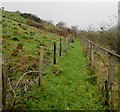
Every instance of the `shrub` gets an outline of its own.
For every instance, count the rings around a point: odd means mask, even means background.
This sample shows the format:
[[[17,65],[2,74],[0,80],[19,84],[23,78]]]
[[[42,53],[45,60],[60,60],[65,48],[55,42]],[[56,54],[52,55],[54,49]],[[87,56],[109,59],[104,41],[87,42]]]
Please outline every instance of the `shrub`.
[[[27,18],[34,21],[38,22],[42,22],[40,18],[33,14],[28,13],[19,14],[23,17],[26,18]]]

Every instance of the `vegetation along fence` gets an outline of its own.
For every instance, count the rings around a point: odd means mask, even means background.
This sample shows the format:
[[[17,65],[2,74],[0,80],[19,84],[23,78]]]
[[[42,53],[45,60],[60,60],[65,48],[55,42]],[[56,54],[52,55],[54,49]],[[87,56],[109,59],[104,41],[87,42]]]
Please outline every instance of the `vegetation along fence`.
[[[96,44],[92,42],[84,37],[81,37],[82,43],[86,52],[86,53],[88,57],[88,59],[90,63],[93,67],[96,75],[95,76],[97,80],[98,86],[102,93],[104,99],[105,105],[113,107],[116,111],[117,110],[120,108],[119,101],[119,82],[118,84],[119,76],[118,65],[120,64],[118,60],[120,60],[120,55],[119,55]]]
[[[28,55],[19,54],[14,56],[13,53],[9,55],[7,55],[3,53],[2,56],[2,76],[1,74],[2,80],[1,79],[2,83],[2,106],[1,104],[2,110],[12,110],[12,109],[20,107],[21,109],[23,108],[22,103],[26,97],[34,97],[35,99],[35,96],[28,96],[27,94],[36,83],[39,85],[37,86],[42,86],[42,80],[43,82],[42,75],[44,74],[44,70],[45,68],[47,69],[51,67],[51,65],[53,65],[57,63],[57,57],[62,55],[62,52],[67,50],[69,43],[72,41],[73,37],[72,35],[69,35],[65,38],[54,39],[52,48],[46,49],[45,46],[37,46],[37,48],[39,48],[38,55],[36,56],[32,56],[32,54]],[[21,46],[19,43],[17,47],[18,50],[18,46]],[[49,58],[46,56],[49,55]],[[15,51],[14,49],[13,52]]]

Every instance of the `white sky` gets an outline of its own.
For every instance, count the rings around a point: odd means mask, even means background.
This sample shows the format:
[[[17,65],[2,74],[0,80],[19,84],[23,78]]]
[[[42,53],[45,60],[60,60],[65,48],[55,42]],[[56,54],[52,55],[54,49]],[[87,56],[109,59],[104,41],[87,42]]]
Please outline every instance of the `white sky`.
[[[27,12],[35,14],[41,18],[45,20],[52,20],[54,24],[55,24],[60,21],[64,21],[69,26],[74,25],[78,25],[80,29],[87,29],[89,25],[96,27],[94,28],[99,28],[98,23],[101,23],[102,21],[105,23],[114,24],[117,22],[117,18],[113,17],[118,15],[118,0],[114,0],[114,3],[113,0],[103,0],[105,1],[101,0],[102,2],[96,0],[96,2],[92,0],[89,0],[89,2],[86,0],[79,2],[77,1],[79,0],[69,0],[71,1],[65,0],[68,2],[63,2],[63,0],[59,0],[55,2],[49,2],[52,1],[56,1],[54,0],[46,0],[39,0],[41,2],[37,2],[38,0],[34,0],[34,2],[29,0],[23,1],[23,0],[15,2],[15,0],[6,0],[2,1],[2,6],[4,6],[6,10],[12,11],[16,11],[18,10],[22,12]]]

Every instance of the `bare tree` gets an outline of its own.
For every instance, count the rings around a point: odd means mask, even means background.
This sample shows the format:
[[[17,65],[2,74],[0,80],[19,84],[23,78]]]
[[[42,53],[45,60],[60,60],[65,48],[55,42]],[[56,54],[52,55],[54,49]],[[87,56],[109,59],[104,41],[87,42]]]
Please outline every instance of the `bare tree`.
[[[61,21],[57,23],[56,26],[60,28],[65,28],[66,24],[65,22]]]
[[[88,27],[88,31],[92,32],[96,30],[95,29],[94,25],[89,25]]]
[[[107,27],[107,23],[106,23],[102,21],[102,22],[97,24],[100,26],[100,29],[103,33]]]
[[[76,37],[77,35],[78,30],[78,26],[74,25],[75,26],[71,26],[71,30],[74,36]]]

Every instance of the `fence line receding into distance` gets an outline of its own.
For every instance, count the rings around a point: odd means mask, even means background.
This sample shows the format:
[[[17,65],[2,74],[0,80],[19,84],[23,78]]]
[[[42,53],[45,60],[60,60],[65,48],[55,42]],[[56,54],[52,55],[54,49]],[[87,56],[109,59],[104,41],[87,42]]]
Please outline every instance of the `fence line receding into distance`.
[[[110,93],[112,90],[113,80],[114,74],[115,60],[116,59],[118,63],[118,60],[120,60],[120,55],[117,54],[112,52],[111,51],[100,46],[96,44],[84,37],[81,37],[82,43],[84,47],[89,60],[90,61],[90,65],[93,65],[94,61],[94,52],[96,47],[99,51],[102,51],[106,54],[108,55],[108,67],[106,68],[108,68],[107,72],[108,70],[107,75],[107,80],[104,81],[104,85],[105,89],[104,88],[105,92],[105,105],[109,106],[110,104]],[[119,109],[120,107],[118,106],[117,108]]]

